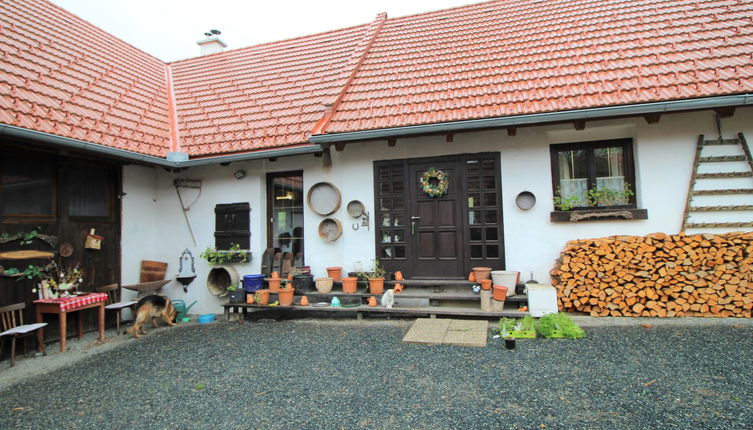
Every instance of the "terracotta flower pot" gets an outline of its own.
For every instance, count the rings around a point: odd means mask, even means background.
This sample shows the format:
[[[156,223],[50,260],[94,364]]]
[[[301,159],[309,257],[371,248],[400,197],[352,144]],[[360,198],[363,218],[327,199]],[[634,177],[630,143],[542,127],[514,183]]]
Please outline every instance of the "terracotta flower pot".
[[[507,287],[499,285],[494,285],[493,288],[493,299],[499,301],[505,301],[507,295],[508,289]]]
[[[376,307],[377,305],[377,300],[375,296],[370,296],[368,300],[368,306],[372,307]]]
[[[246,296],[246,303],[249,304],[254,304],[255,294],[253,293],[248,293]]]
[[[341,281],[342,271],[342,267],[328,267],[326,268],[327,272],[327,277],[334,279],[332,280],[336,282],[337,282]]]
[[[262,305],[264,306],[269,304],[269,296],[270,292],[269,289],[263,289],[257,291],[255,300],[257,304]]]
[[[342,279],[342,283],[343,291],[344,293],[351,294],[356,293],[357,287],[357,281],[358,279],[354,277],[347,277]]]
[[[281,289],[278,293],[278,298],[280,306],[290,306],[293,304],[294,292],[294,288],[289,287],[285,289]]]
[[[269,290],[272,292],[276,292],[280,291],[281,282],[281,278],[269,278],[268,281]]]
[[[308,306],[309,304],[309,300],[307,296],[302,296],[300,302],[300,306]]]
[[[474,272],[470,272],[468,277],[468,281],[471,282],[476,282],[476,280]]]
[[[333,279],[331,278],[316,278],[315,281],[315,285],[318,292],[323,293],[329,293],[332,289],[333,283]]]
[[[383,294],[384,292],[384,278],[373,278],[375,279],[370,279],[368,280],[369,284],[369,290],[371,294]]]
[[[490,273],[492,269],[491,267],[475,267],[473,268],[472,268],[475,278],[476,281],[479,282],[485,279],[489,279],[490,277]]]
[[[485,279],[481,281],[480,280],[481,286],[481,288],[484,290],[490,290],[492,286],[492,280],[490,279]]]

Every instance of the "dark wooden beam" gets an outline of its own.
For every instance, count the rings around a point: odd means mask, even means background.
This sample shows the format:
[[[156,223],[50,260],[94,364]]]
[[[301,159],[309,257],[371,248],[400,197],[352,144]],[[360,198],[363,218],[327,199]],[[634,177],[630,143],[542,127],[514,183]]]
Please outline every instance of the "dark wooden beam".
[[[388,138],[388,140],[387,142],[389,147],[393,147],[396,146],[396,138],[392,137],[393,138]]]
[[[575,130],[579,130],[580,131],[585,129],[585,125],[586,121],[581,119],[582,120],[577,120],[573,121],[573,123]]]
[[[446,142],[449,143],[455,142],[454,141],[454,135],[452,133],[448,133],[447,135],[446,133]]]
[[[323,154],[323,152],[319,151],[321,152],[315,152],[313,155],[318,158],[321,158]]]
[[[270,156],[269,161],[273,162],[277,161],[277,157],[271,157]]]
[[[717,114],[718,114],[720,118],[728,118],[733,116],[735,112],[736,107],[722,107],[714,109]]]
[[[344,150],[345,144],[346,143],[339,142],[334,144],[336,151],[340,152]]]
[[[661,113],[651,113],[643,115],[643,116],[645,120],[648,124],[655,124],[659,123],[661,115]]]
[[[516,136],[517,132],[517,128],[515,127],[507,127],[506,129],[508,137],[509,136]]]

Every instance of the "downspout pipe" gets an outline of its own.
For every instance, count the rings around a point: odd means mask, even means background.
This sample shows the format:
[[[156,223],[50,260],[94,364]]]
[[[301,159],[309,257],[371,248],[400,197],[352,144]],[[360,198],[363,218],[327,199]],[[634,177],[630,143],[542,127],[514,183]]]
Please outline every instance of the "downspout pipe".
[[[0,135],[20,139],[26,139],[44,143],[57,147],[73,149],[154,165],[175,169],[196,166],[235,162],[258,159],[322,152],[322,147],[317,144],[257,151],[220,156],[194,159],[183,161],[169,160],[164,158],[142,154],[89,142],[8,125],[0,124]]]
[[[753,94],[736,95],[626,105],[541,113],[448,122],[350,132],[312,135],[309,139],[310,143],[327,144],[341,142],[379,139],[389,137],[395,137],[424,134],[435,134],[459,131],[467,131],[546,123],[565,122],[579,120],[591,120],[603,118],[623,116],[634,116],[648,114],[710,109],[737,106],[747,106],[753,104]]]

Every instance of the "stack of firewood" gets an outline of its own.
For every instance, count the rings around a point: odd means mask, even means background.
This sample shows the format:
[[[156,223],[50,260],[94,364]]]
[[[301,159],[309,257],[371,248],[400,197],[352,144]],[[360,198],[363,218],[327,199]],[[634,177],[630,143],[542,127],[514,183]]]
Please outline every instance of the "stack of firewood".
[[[645,236],[615,236],[604,238],[569,241],[551,272],[553,285],[557,288],[560,310],[586,312],[593,316],[644,316],[663,317],[686,316],[723,317],[751,317],[753,305],[753,232],[743,233],[738,232],[724,234],[670,235],[656,233]]]

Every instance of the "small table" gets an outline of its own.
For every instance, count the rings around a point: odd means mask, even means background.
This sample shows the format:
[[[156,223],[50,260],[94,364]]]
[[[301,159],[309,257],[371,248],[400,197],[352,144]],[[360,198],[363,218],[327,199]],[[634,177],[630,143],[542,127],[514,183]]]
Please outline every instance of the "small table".
[[[95,307],[99,308],[98,309],[99,340],[104,342],[105,314],[105,307],[108,297],[106,293],[91,293],[86,295],[54,299],[44,299],[34,301],[36,312],[36,322],[43,322],[43,314],[47,313],[52,314],[57,314],[59,319],[60,347],[61,352],[66,351],[67,315],[70,312],[74,312]],[[83,319],[80,313],[77,317],[77,331],[78,339],[83,338]],[[38,342],[42,343],[44,338],[44,329],[39,329],[37,333]]]

